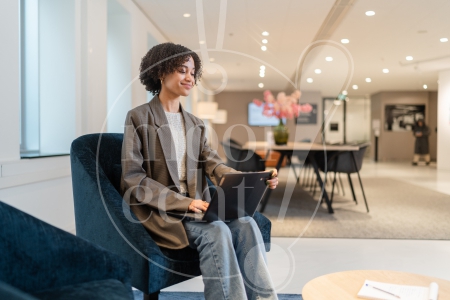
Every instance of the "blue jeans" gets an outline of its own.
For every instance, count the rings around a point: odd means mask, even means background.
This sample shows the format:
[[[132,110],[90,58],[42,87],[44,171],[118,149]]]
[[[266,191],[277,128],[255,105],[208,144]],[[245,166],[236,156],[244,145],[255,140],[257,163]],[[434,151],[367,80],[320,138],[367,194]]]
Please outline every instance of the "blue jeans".
[[[204,294],[206,300],[212,300],[225,299],[229,300],[254,299],[278,299],[269,274],[264,244],[260,231],[255,221],[250,217],[244,217],[228,222],[216,221],[211,223],[190,221],[183,221],[184,226],[189,240],[190,246],[198,251],[200,260],[200,267],[205,287]]]

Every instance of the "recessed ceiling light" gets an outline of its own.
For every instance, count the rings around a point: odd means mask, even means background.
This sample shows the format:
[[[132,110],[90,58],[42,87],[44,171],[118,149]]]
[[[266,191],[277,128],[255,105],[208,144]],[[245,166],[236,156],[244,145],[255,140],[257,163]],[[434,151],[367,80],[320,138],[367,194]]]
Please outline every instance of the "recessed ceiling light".
[[[261,65],[260,68],[260,70],[265,70],[267,68],[263,65]]]
[[[348,93],[345,89],[344,91],[342,91],[343,96],[344,95],[348,95]]]
[[[184,15],[183,13],[183,17],[187,18],[191,16],[189,13],[185,13]]]
[[[359,89],[358,88],[358,85],[354,85],[351,87],[355,90]]]
[[[365,15],[366,13],[366,16],[374,16],[375,14],[375,12],[373,11],[366,11]]]
[[[389,69],[383,69],[383,71],[382,69],[383,73],[389,73]]]
[[[265,73],[260,73],[259,76],[261,77],[265,77]]]
[[[441,37],[440,42],[448,42],[448,38],[442,38]]]
[[[205,44],[205,41],[201,40],[200,39],[199,44]]]
[[[267,36],[270,34],[266,31],[265,31],[263,32],[262,33],[263,36]]]
[[[305,80],[309,83],[312,83],[313,81],[313,79],[312,78],[308,78]]]
[[[349,43],[349,39],[341,39],[341,43],[346,44],[348,44]]]
[[[314,73],[315,72],[317,74],[321,74],[322,71],[319,69],[315,69]]]
[[[216,61],[215,60],[215,59],[211,57],[209,60],[210,60],[210,62]]]
[[[324,59],[329,62],[333,61],[333,58],[329,56]]]
[[[264,86],[264,84],[263,83],[259,83],[258,86],[259,88],[263,88]]]
[[[372,81],[371,78],[367,78],[364,80],[368,83],[370,83]]]
[[[413,60],[413,57],[411,56],[406,56],[406,60],[411,61]]]
[[[263,44],[267,44],[268,42],[268,40],[267,39],[263,39],[262,42]]]
[[[267,49],[267,47],[266,46],[262,46],[261,49],[262,51],[266,51]]]
[[[427,89],[428,87],[425,83],[423,86],[423,89]]]

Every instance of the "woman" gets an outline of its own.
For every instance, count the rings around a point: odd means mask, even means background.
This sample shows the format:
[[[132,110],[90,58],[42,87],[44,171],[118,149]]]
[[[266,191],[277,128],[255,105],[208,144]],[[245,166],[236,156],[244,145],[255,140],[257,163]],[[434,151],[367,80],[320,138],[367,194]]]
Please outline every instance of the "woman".
[[[416,167],[420,157],[423,156],[426,162],[426,165],[429,165],[430,161],[429,148],[428,136],[430,135],[429,127],[425,125],[424,119],[419,119],[416,123],[413,129],[413,133],[416,138],[415,145],[415,150],[412,165]]]
[[[199,251],[200,267],[205,285],[205,299],[277,299],[267,268],[264,245],[260,232],[254,220],[249,217],[242,218],[226,223],[219,221],[207,223],[174,220],[164,213],[171,210],[201,212],[207,209],[210,196],[207,190],[206,175],[216,186],[224,172],[237,172],[226,166],[219,157],[207,144],[205,127],[202,121],[184,110],[180,103],[180,96],[188,96],[191,89],[201,77],[201,62],[197,54],[185,47],[171,43],[164,43],[154,47],[142,58],[140,79],[148,91],[156,95],[150,102],[130,110],[126,116],[124,141],[122,151],[122,191],[133,211],[159,246],[172,249],[180,249],[188,246]],[[273,189],[278,185],[276,170],[267,184]]]

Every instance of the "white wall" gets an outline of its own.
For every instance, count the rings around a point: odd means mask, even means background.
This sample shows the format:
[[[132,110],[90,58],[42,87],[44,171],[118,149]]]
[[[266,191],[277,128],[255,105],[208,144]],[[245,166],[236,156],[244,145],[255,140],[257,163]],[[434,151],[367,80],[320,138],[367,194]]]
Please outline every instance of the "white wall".
[[[450,144],[450,70],[445,71],[441,71],[439,74],[438,101],[438,129],[437,133],[438,135],[437,142],[437,168],[441,170],[450,170],[450,158],[449,154]]]
[[[59,157],[28,159],[20,159],[20,56],[19,33],[20,25],[18,0],[1,0],[0,5],[0,19],[2,23],[0,30],[0,37],[2,41],[2,54],[0,58],[0,141],[0,200],[5,202],[65,230],[74,230],[74,218],[69,156]],[[72,108],[75,112],[73,119],[77,136],[88,133],[101,132],[106,119],[107,109],[107,0],[70,0],[61,5],[75,4],[72,10],[74,26],[74,42],[75,69],[70,71],[70,75],[61,75],[73,79],[75,88],[74,94],[75,102]],[[147,35],[151,34],[158,42],[166,42],[165,38],[158,30],[135,5],[132,0],[117,0],[131,16],[131,77],[134,81],[132,91],[133,107],[146,102],[146,93],[138,79],[140,60],[148,50]]]
[[[20,93],[20,72],[19,15],[19,1],[15,0],[4,0],[0,2],[0,19],[2,23],[0,27],[0,38],[2,42],[0,60],[0,118],[0,140],[1,144],[0,151],[0,161],[17,160],[20,156],[20,133],[19,121]]]
[[[346,105],[346,142],[354,142],[369,141],[371,132],[371,120],[370,99],[366,99],[362,98],[358,99],[353,97]]]
[[[344,137],[344,124],[343,120],[344,108],[344,104],[339,102],[339,105],[334,104],[334,101],[330,99],[327,99],[324,104],[325,104],[324,112],[325,118],[325,142],[330,143],[343,143]],[[338,130],[330,130],[330,124],[338,124]]]

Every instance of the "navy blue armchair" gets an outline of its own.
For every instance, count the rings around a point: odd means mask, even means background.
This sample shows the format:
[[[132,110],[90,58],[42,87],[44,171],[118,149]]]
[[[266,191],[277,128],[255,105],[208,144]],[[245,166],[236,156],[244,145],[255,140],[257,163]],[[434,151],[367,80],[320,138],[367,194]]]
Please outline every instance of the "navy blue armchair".
[[[47,299],[58,300],[85,300],[98,299],[129,300],[133,299],[131,287],[131,269],[129,264],[122,258],[87,241],[50,225],[4,203],[0,201],[0,299],[19,300]]]
[[[159,247],[152,239],[143,226],[138,222],[136,217],[122,198],[120,194],[121,162],[121,150],[123,138],[123,134],[88,134],[80,137],[73,141],[71,148],[71,162],[76,224],[76,230],[78,235],[124,257],[132,265],[132,285],[143,292],[146,299],[157,299],[160,290],[167,287],[200,275],[199,260],[197,251],[188,247],[178,250],[173,250]],[[271,222],[261,214],[255,213],[254,218],[260,229],[268,252],[270,249],[270,238]]]

